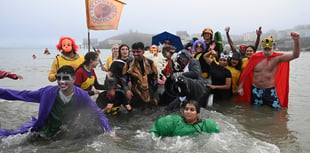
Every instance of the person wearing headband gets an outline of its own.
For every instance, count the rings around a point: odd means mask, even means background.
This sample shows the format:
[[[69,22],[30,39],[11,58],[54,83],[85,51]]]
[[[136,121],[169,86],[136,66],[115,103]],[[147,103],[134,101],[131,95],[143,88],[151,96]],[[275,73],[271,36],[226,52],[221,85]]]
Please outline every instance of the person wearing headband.
[[[280,109],[283,107],[288,107],[289,77],[289,61],[298,58],[300,54],[300,44],[299,40],[300,34],[295,32],[291,32],[291,37],[294,42],[294,47],[292,53],[278,53],[273,50],[274,41],[272,37],[267,37],[262,40],[262,45],[263,51],[258,53],[253,54],[250,59],[247,66],[243,72],[240,79],[238,93],[239,95],[236,101],[246,101],[250,102],[255,105],[261,105],[265,104],[270,106],[275,109]]]

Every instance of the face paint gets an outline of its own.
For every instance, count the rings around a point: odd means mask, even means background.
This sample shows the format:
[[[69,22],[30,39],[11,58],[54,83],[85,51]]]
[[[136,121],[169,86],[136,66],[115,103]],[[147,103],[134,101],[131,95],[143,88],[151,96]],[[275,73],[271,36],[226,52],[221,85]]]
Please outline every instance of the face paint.
[[[274,41],[272,37],[268,38],[264,38],[262,41],[262,48],[270,48],[271,49],[274,43]]]
[[[71,84],[73,87],[73,81],[74,81],[71,75],[69,74],[59,73],[61,74],[57,74],[56,77],[58,85],[61,89],[61,90],[65,90],[68,89],[68,88]]]
[[[71,52],[72,50],[72,41],[68,39],[64,39],[62,42],[62,50],[66,52]]]

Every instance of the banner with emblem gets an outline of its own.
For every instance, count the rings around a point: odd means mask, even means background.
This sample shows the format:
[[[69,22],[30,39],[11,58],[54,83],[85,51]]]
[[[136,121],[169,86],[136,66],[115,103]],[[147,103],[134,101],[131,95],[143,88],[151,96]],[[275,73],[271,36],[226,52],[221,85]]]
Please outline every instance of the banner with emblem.
[[[104,30],[117,29],[118,27],[119,22],[122,10],[125,3],[118,0],[86,0],[86,5],[87,25],[88,29],[95,30]]]

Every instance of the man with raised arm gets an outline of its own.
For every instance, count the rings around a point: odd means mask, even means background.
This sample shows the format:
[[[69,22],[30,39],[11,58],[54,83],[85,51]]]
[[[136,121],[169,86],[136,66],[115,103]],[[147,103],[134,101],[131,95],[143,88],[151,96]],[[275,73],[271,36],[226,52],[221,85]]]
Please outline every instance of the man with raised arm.
[[[237,101],[241,101],[243,100],[251,102],[251,104],[259,105],[266,104],[274,108],[279,109],[283,107],[288,107],[289,77],[289,61],[299,57],[300,51],[299,33],[291,32],[291,36],[294,41],[294,45],[293,52],[289,53],[278,53],[273,50],[274,41],[272,37],[264,38],[262,41],[262,45],[263,51],[252,55],[248,64],[241,76],[239,84],[238,94],[239,94]]]

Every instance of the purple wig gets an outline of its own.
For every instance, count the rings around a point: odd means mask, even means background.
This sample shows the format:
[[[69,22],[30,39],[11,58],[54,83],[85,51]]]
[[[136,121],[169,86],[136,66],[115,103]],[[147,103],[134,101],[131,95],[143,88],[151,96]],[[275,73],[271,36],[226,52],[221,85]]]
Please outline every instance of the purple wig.
[[[192,52],[192,53],[196,53],[197,52],[196,49],[198,45],[199,44],[200,44],[204,52],[205,49],[206,51],[206,45],[204,41],[205,40],[196,40],[194,43],[192,49],[193,47]]]

